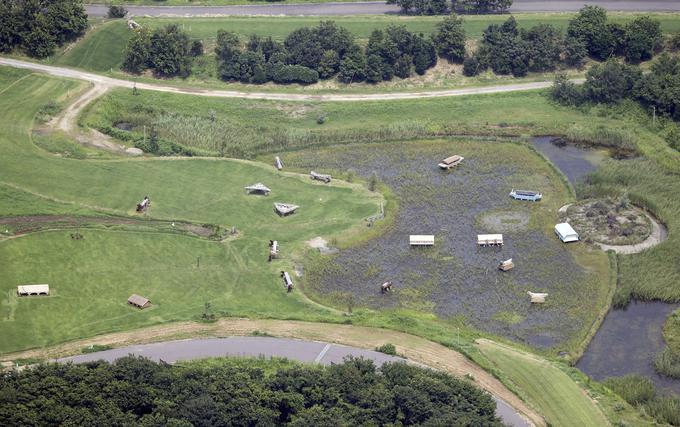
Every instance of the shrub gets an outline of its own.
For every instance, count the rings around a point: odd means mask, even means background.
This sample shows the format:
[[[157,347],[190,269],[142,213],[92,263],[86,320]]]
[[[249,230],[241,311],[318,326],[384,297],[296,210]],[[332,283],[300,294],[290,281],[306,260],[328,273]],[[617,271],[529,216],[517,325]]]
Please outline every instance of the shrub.
[[[480,71],[480,62],[476,56],[470,56],[465,58],[463,62],[463,75],[470,77],[478,75]]]
[[[317,71],[300,65],[285,65],[278,68],[273,77],[273,80],[278,83],[287,84],[291,83],[310,84],[315,83],[319,80],[319,75]]]
[[[108,9],[107,16],[112,19],[117,18],[124,18],[128,12],[123,5],[115,5],[111,4]]]
[[[201,40],[194,40],[191,44],[190,53],[189,51],[190,56],[195,57],[201,56],[204,52],[204,48],[203,43]]]
[[[394,345],[390,343],[387,343],[380,346],[376,347],[376,351],[386,354],[391,355],[397,355],[396,349]]]
[[[583,94],[581,88],[570,81],[564,73],[557,75],[550,91],[550,95],[552,99],[563,105],[579,105],[583,100]]]
[[[446,18],[437,25],[437,32],[432,37],[434,43],[440,56],[451,62],[462,62],[465,58],[465,47],[466,37],[465,30],[463,26],[463,20],[453,15]]]

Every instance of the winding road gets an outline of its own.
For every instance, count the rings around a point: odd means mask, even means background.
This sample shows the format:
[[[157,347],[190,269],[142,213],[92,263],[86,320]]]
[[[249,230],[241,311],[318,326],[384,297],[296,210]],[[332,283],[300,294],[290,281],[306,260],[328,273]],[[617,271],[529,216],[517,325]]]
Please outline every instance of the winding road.
[[[232,91],[184,87],[165,86],[160,84],[144,83],[137,83],[130,80],[118,79],[74,69],[53,66],[21,60],[0,57],[0,66],[4,65],[19,68],[45,73],[53,76],[83,80],[105,88],[118,87],[131,88],[135,86],[139,89],[210,97],[289,101],[367,101],[398,100],[447,97],[499,93],[522,91],[548,88],[552,85],[552,81],[533,82],[490,86],[430,91],[354,94],[318,94]],[[584,79],[574,79],[574,83],[582,83]]]
[[[280,357],[307,363],[319,363],[325,365],[342,362],[345,357],[352,356],[373,360],[377,366],[390,362],[407,361],[400,357],[391,356],[374,351],[330,343],[282,338],[258,337],[228,337],[161,342],[120,348],[58,359],[55,361],[63,363],[69,362],[82,363],[99,360],[113,361],[131,354],[169,363],[174,363],[179,361],[212,357]],[[506,402],[492,395],[497,404],[497,414],[507,424],[519,427],[526,427],[531,425]]]
[[[197,16],[242,15],[284,15],[293,16],[368,15],[398,14],[399,7],[381,2],[345,2],[292,4],[270,4],[260,5],[256,4],[223,6],[126,6],[131,16]],[[592,1],[574,0],[514,0],[509,12],[564,12],[577,11],[586,4],[598,5],[610,11],[667,12],[671,11],[680,12],[680,1],[676,0],[596,0]],[[100,17],[107,15],[108,7],[103,5],[86,5],[88,15]]]

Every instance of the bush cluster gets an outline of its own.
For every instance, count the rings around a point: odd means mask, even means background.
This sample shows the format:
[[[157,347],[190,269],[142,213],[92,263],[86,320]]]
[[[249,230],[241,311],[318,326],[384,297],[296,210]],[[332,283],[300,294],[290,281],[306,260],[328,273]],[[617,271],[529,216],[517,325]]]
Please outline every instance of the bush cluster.
[[[37,58],[44,58],[53,54],[56,48],[83,35],[88,26],[87,17],[81,0],[33,0],[29,1],[17,0],[2,0],[0,4],[0,52],[9,52],[17,48],[23,49],[29,56]]]
[[[327,368],[308,365],[284,365],[273,371],[263,369],[263,362],[229,361],[204,365],[172,366],[129,356],[111,364],[101,361],[80,365],[48,364],[18,372],[4,372],[0,378],[0,416],[5,426],[40,425],[77,425],[208,426],[227,425],[260,426],[451,425],[502,426],[495,414],[495,403],[490,395],[465,381],[459,380],[449,375],[401,363],[387,364],[378,369],[372,362],[361,359],[350,359]]]
[[[193,45],[190,41],[189,36],[174,23],[151,31],[145,27],[136,29],[128,42],[124,51],[123,69],[132,73],[141,73],[149,68],[158,76],[165,77],[179,76],[186,77],[191,73],[192,55],[202,53],[202,45]]]
[[[502,13],[507,11],[512,4],[512,0],[451,0],[449,5],[449,0],[387,0],[387,4],[393,4],[398,5],[401,9],[402,13],[408,14],[427,15],[438,15],[447,14],[452,12],[461,13],[481,14],[486,13]]]
[[[404,78],[411,76],[414,71],[420,75],[437,63],[436,43],[422,35],[411,34],[404,26],[391,26],[384,30],[377,30],[372,33],[366,49],[362,49],[348,30],[330,21],[322,21],[318,26],[310,28],[304,27],[291,32],[283,42],[274,41],[271,37],[263,38],[252,34],[243,48],[237,34],[224,31],[219,31],[215,50],[218,74],[222,80],[257,84],[272,81],[279,83],[297,83],[308,84],[335,77],[344,83],[367,81],[372,83],[392,79],[394,75]]]
[[[586,74],[586,81],[582,86],[578,86],[571,82],[563,74],[557,77],[551,90],[551,95],[554,100],[565,105],[577,105],[587,102],[609,104],[617,103],[625,99],[636,100],[659,115],[668,117],[677,121],[680,120],[680,58],[664,53],[651,66],[650,72],[643,74],[638,66],[624,64],[613,59],[592,67]]]
[[[485,29],[478,50],[464,61],[464,75],[473,76],[490,67],[496,74],[511,74],[515,76],[525,76],[529,71],[540,72],[551,71],[562,65],[569,67],[582,67],[588,55],[597,60],[604,60],[617,56],[624,56],[627,62],[635,63],[652,58],[662,47],[662,35],[659,21],[646,16],[638,17],[625,26],[607,22],[606,10],[596,6],[585,6],[569,23],[566,35],[552,25],[540,24],[527,30],[518,28],[515,19],[511,17],[501,25],[491,25]]]

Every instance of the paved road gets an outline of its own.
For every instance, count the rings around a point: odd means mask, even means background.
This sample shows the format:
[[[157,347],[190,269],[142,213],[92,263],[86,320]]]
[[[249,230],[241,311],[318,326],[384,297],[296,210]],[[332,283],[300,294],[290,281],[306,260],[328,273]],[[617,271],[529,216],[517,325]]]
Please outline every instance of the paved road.
[[[289,15],[293,16],[346,15],[359,15],[394,14],[398,13],[399,8],[393,5],[388,5],[383,2],[357,2],[345,3],[300,4],[259,4],[228,6],[126,6],[132,16],[186,16],[215,15]],[[558,12],[577,11],[586,4],[595,4],[612,11],[673,11],[680,12],[680,0],[601,0],[588,1],[578,0],[514,0],[510,12]],[[90,16],[106,16],[108,8],[104,5],[87,5],[86,10]]]
[[[130,354],[143,356],[156,361],[162,360],[169,363],[185,360],[224,356],[237,357],[281,357],[308,363],[319,363],[325,365],[342,362],[343,358],[349,356],[362,357],[372,360],[379,366],[387,362],[404,361],[406,360],[374,351],[328,343],[277,338],[261,337],[230,337],[224,338],[183,340],[140,345],[57,359],[61,363],[67,362],[82,363],[98,360],[112,361]],[[529,426],[526,420],[515,412],[506,402],[493,396],[497,403],[497,414],[507,423],[514,426],[523,427]]]
[[[55,76],[82,80],[106,87],[124,87],[131,88],[136,85],[138,89],[211,97],[290,101],[364,101],[397,100],[446,97],[510,92],[532,90],[548,88],[552,85],[552,81],[548,81],[512,84],[482,87],[433,91],[382,93],[362,94],[330,94],[318,95],[299,93],[249,92],[203,89],[187,87],[182,88],[148,83],[136,83],[130,80],[117,79],[83,71],[0,57],[0,65],[4,65],[46,73]],[[574,79],[574,83],[581,83],[584,79]]]

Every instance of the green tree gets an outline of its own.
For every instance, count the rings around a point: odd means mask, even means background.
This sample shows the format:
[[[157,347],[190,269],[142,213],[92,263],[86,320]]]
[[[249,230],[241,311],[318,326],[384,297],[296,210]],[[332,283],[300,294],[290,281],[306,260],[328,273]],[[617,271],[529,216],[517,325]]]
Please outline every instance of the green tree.
[[[563,52],[564,56],[564,60],[566,64],[572,67],[581,68],[583,65],[588,53],[585,45],[584,41],[578,38],[569,36],[564,39],[564,47]]]
[[[460,2],[453,0],[454,10],[459,3],[462,9],[469,13],[502,13],[508,10],[512,4],[512,0],[461,0]]]
[[[370,83],[377,83],[383,80],[383,69],[385,65],[383,59],[379,56],[375,54],[367,56],[365,73],[366,75],[366,81]]]
[[[239,79],[240,75],[240,67],[237,66],[237,59],[240,54],[239,38],[235,33],[222,30],[218,30],[215,50],[217,65],[217,70],[219,77],[223,80],[232,80]]]
[[[340,64],[340,57],[337,51],[333,50],[327,50],[323,52],[319,65],[318,70],[320,78],[327,79],[337,74]]]
[[[135,29],[131,38],[129,39],[123,52],[123,63],[122,68],[127,71],[133,73],[140,73],[149,67],[150,61],[151,32],[146,28],[141,26],[141,28]]]
[[[57,44],[61,45],[66,42],[74,40],[84,34],[88,26],[87,15],[81,0],[57,0],[47,2],[46,15],[49,29]]]
[[[52,54],[57,45],[54,37],[49,31],[47,19],[42,15],[38,15],[36,18],[33,29],[25,38],[23,42],[24,48],[29,56],[37,58],[46,58]]]
[[[595,58],[602,60],[606,59],[617,51],[618,42],[612,30],[617,27],[608,26],[606,10],[598,6],[584,6],[579,12],[576,17],[570,21],[567,30],[567,35],[580,40],[584,43],[589,54]]]
[[[340,64],[338,76],[338,80],[344,83],[360,82],[366,79],[366,59],[364,54],[358,46],[355,45],[347,51]]]
[[[646,16],[636,18],[625,26],[625,38],[623,43],[624,47],[626,60],[633,63],[638,63],[644,60],[651,59],[654,54],[661,46],[663,39],[659,21]]]
[[[189,54],[190,46],[189,36],[175,24],[171,24],[155,30],[151,36],[149,52],[150,67],[158,74],[162,76],[176,76],[187,77],[191,72],[191,58]]]
[[[441,22],[437,24],[437,30],[433,35],[433,41],[437,49],[439,55],[451,62],[461,63],[465,58],[465,49],[466,37],[465,30],[463,26],[464,20],[454,15],[447,17]]]
[[[633,90],[641,77],[641,72],[639,68],[623,64],[613,60],[609,60],[604,63],[593,67],[586,73],[586,81],[584,85],[584,91],[588,100],[600,103],[615,103],[633,95]]]
[[[535,72],[542,72],[554,70],[560,61],[560,53],[564,44],[561,32],[551,25],[547,24],[539,24],[526,31],[521,31],[521,38],[525,42],[522,48],[526,51],[527,55],[528,69]]]

